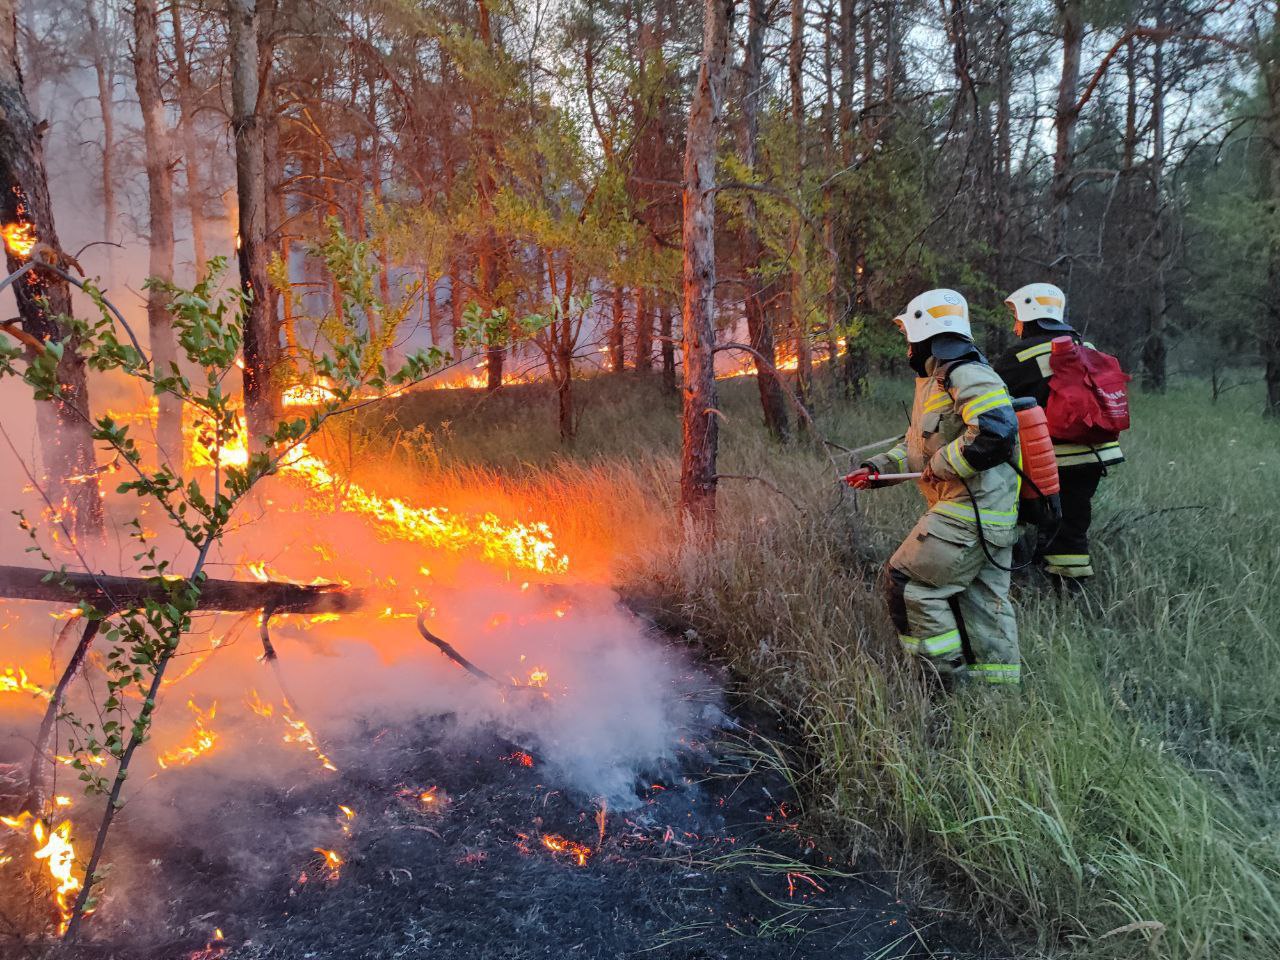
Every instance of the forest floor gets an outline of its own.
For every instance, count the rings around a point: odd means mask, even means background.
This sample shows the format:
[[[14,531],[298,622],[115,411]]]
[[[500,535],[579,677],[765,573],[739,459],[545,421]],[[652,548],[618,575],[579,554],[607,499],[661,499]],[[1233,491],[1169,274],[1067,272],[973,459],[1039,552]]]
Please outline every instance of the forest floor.
[[[629,957],[767,960],[804,957],[849,960],[926,960],[930,958],[1011,958],[1009,951],[987,944],[949,911],[905,901],[894,892],[895,877],[866,860],[857,871],[836,869],[791,816],[797,801],[783,775],[744,747],[746,727],[733,721],[683,752],[676,764],[637,783],[638,806],[596,814],[598,801],[558,787],[536,759],[495,734],[460,729],[449,715],[407,726],[365,731],[351,744],[331,744],[340,754],[365,753],[363,766],[344,770],[341,780],[286,790],[265,787],[227,803],[200,824],[198,844],[149,843],[145,834],[128,834],[129,871],[151,862],[149,888],[166,891],[152,909],[163,922],[136,922],[67,955],[83,960],[384,960],[425,957],[518,960],[571,956],[606,960]],[[340,802],[358,811],[339,871],[328,870],[320,856],[292,875],[279,872],[300,847],[286,823],[333,809]],[[277,868],[248,881],[242,863],[245,849],[254,849]],[[211,852],[210,837],[226,837],[225,853]]]
[[[673,506],[679,446],[679,397],[628,377],[587,382],[579,391],[580,429],[572,449],[555,437],[554,397],[537,387],[505,390],[498,396],[427,390],[401,400],[387,422],[365,421],[361,441],[372,451],[389,451],[431,481],[481,478],[533,493],[555,529],[595,525],[615,542],[614,581],[625,594],[672,624],[695,631],[732,673],[742,693],[778,708],[792,744],[780,748],[799,791],[803,827],[849,863],[868,852],[902,867],[904,884],[923,870],[952,894],[952,906],[1023,938],[1025,957],[1041,951],[1082,957],[1252,960],[1280,954],[1280,630],[1280,514],[1273,501],[1280,473],[1280,424],[1261,418],[1258,391],[1244,387],[1213,403],[1206,385],[1188,381],[1161,397],[1135,397],[1135,428],[1123,438],[1128,460],[1105,480],[1095,508],[1097,578],[1079,595],[1059,596],[1033,575],[1015,585],[1027,681],[1017,697],[972,695],[932,703],[905,669],[878,597],[877,571],[919,511],[919,493],[907,487],[853,496],[835,481],[850,464],[838,450],[807,439],[782,449],[763,435],[751,379],[722,382],[722,473],[760,476],[770,482],[722,481],[718,544],[699,556],[679,553]],[[878,378],[871,397],[852,401],[819,392],[815,419],[822,436],[850,448],[901,432],[909,383]]]

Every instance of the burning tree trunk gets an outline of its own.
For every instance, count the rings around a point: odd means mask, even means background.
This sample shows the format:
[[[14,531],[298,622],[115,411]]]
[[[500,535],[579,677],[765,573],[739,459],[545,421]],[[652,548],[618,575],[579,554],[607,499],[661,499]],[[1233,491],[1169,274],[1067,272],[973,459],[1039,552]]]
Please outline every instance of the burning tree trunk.
[[[789,424],[784,395],[776,372],[777,363],[771,319],[765,307],[771,292],[762,277],[764,253],[759,234],[757,211],[754,195],[748,191],[743,198],[743,224],[740,237],[745,288],[745,309],[750,345],[758,355],[754,360],[761,405],[766,427],[775,440],[785,442],[789,437]],[[747,34],[742,72],[743,92],[741,121],[738,133],[738,147],[742,162],[749,175],[754,175],[761,95],[760,78],[763,60],[763,36],[766,24],[764,0],[749,0]]]
[[[249,300],[246,310],[243,350],[245,411],[250,442],[256,445],[273,430],[279,399],[274,377],[280,354],[278,331],[272,328],[268,306],[269,282],[267,268],[269,252],[266,219],[264,133],[259,107],[260,82],[259,23],[257,0],[228,0],[232,98],[232,128],[235,142],[239,228],[237,242],[241,286]]]
[[[56,373],[64,391],[60,399],[35,404],[50,498],[63,509],[74,534],[99,534],[104,523],[91,430],[89,399],[85,365],[77,353],[78,338],[63,331],[56,318],[71,314],[70,285],[38,267],[13,286],[23,330],[40,342],[61,342],[65,348]],[[27,103],[17,53],[15,0],[0,0],[0,211],[8,270],[18,270],[33,256],[57,257],[60,249],[55,229],[44,164],[41,136]]]
[[[683,352],[684,390],[680,511],[689,531],[695,535],[709,537],[714,534],[718,432],[716,383],[714,374],[716,270],[715,265],[715,192],[716,136],[722,105],[722,93],[728,58],[728,40],[737,0],[705,0],[703,53],[690,106],[684,162],[682,198],[683,218]]]
[[[155,0],[134,0],[134,73],[142,117],[149,202],[149,277],[164,284],[172,284],[174,277],[173,179],[170,140],[165,119],[160,77]],[[154,286],[148,291],[147,314],[153,365],[157,376],[174,376],[177,353],[170,312],[170,294],[164,287]],[[174,393],[157,390],[158,414],[157,442],[161,461],[168,461],[173,469],[180,470],[182,465],[182,402]]]
[[[48,580],[48,570],[0,564],[0,599],[27,600],[64,604],[87,602],[100,610],[115,611],[138,607],[148,600],[163,602],[167,595],[164,587],[144,578],[78,573],[69,573]],[[207,579],[201,587],[199,608],[208,611],[239,611],[264,610],[275,612],[342,613],[358,610],[364,601],[360,591],[343,589],[330,585],[306,585],[274,581],[257,582]]]

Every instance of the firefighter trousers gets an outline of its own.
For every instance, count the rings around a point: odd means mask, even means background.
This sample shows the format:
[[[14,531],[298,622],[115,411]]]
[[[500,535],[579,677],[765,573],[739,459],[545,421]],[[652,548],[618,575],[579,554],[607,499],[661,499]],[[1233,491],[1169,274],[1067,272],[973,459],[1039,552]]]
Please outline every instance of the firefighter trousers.
[[[1020,682],[1020,661],[1017,626],[1009,595],[1010,572],[1000,567],[1011,567],[1014,530],[1008,527],[982,530],[994,563],[986,555],[975,525],[929,512],[922,517],[886,565],[885,585],[889,610],[904,649],[929,661],[940,674],[998,684]]]
[[[1062,515],[1060,524],[1050,540],[1041,547],[1040,557],[1048,574],[1070,579],[1084,579],[1094,575],[1089,544],[1089,530],[1092,518],[1092,501],[1106,468],[1100,464],[1081,464],[1060,469],[1061,492],[1060,497]]]

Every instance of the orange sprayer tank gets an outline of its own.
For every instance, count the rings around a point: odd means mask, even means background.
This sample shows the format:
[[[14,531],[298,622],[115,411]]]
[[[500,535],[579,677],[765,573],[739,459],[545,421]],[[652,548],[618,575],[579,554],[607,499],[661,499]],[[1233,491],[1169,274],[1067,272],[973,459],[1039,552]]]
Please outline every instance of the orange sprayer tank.
[[[1033,398],[1014,398],[1013,403],[1018,422],[1023,473],[1033,481],[1034,485],[1024,481],[1021,486],[1021,496],[1025,499],[1035,498],[1043,494],[1047,496],[1059,493],[1060,485],[1056,458],[1048,428],[1045,412]]]

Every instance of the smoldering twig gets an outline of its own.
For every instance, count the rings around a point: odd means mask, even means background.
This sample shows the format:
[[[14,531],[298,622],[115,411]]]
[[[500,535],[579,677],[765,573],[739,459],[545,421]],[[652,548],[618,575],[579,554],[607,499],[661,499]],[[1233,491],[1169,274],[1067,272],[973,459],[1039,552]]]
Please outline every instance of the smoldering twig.
[[[460,653],[449,643],[433,634],[426,625],[426,609],[419,611],[417,618],[417,627],[422,637],[435,646],[448,658],[476,678],[492,684],[501,689],[506,689],[512,685],[505,684],[474,664]]]

